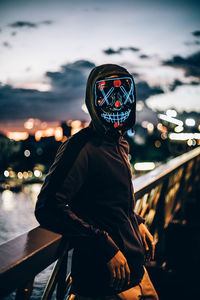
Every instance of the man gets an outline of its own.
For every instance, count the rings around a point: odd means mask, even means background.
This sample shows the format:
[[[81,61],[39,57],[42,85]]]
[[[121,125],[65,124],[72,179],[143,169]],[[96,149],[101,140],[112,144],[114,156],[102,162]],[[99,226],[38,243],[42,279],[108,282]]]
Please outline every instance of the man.
[[[90,126],[82,130],[63,143],[59,149],[55,160],[46,178],[38,198],[35,214],[41,225],[45,227],[59,232],[68,237],[74,249],[72,263],[72,294],[71,299],[75,298],[81,300],[88,299],[139,299],[143,296],[149,296],[149,299],[159,299],[144,267],[145,251],[150,250],[153,258],[154,252],[153,238],[143,223],[143,219],[134,213],[134,197],[131,172],[128,157],[128,143],[124,140],[123,136],[128,129],[133,128],[135,121],[136,98],[134,81],[132,75],[125,69],[117,65],[108,64],[96,67],[91,72],[88,79],[86,91],[86,104],[92,119]]]

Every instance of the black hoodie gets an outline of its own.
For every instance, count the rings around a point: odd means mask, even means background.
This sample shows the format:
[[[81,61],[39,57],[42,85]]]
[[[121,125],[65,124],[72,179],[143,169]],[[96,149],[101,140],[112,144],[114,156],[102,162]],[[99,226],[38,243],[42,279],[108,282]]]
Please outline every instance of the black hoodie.
[[[108,75],[116,74],[122,76],[131,76],[125,69],[115,65],[104,65],[94,69],[89,76],[86,91],[86,104],[93,120],[89,127],[82,130],[63,143],[58,151],[54,162],[47,175],[38,198],[35,212],[37,220],[46,228],[59,232],[68,238],[74,248],[72,264],[72,290],[83,296],[100,296],[113,295],[118,293],[109,286],[110,276],[106,263],[121,249],[128,262],[131,273],[130,286],[125,285],[122,290],[127,289],[139,283],[143,275],[144,249],[137,223],[142,219],[134,213],[134,197],[130,166],[128,159],[128,143],[115,131],[110,131],[102,125],[95,113],[93,105],[93,87],[95,81]],[[135,120],[131,119],[129,128],[134,125]]]

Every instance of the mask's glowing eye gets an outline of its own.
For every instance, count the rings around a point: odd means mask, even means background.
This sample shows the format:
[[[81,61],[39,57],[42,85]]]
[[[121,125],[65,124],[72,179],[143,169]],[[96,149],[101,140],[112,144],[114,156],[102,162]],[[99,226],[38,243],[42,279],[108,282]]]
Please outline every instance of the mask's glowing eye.
[[[117,79],[116,81],[115,79],[113,83],[114,87],[120,87],[121,85],[121,80]]]
[[[100,90],[105,87],[105,83],[106,85],[105,81],[102,81],[98,83],[98,89]]]

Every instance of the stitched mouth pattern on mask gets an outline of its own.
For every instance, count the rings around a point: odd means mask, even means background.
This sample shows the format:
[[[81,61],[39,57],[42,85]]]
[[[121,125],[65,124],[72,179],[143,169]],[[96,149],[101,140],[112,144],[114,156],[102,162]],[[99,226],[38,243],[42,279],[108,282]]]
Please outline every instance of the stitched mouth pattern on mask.
[[[123,122],[129,117],[131,110],[130,108],[129,110],[125,112],[109,113],[102,113],[101,116],[102,117],[108,122],[114,123],[117,122],[119,124]]]

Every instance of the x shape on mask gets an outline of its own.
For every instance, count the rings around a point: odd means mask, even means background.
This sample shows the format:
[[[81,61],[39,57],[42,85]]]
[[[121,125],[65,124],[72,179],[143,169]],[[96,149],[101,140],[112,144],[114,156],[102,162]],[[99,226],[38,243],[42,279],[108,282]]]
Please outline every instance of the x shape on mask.
[[[103,99],[99,105],[100,106],[101,106],[106,102],[108,106],[109,104],[108,98],[114,90],[114,87],[111,87],[107,93],[108,94],[105,94],[104,89],[102,85],[99,86],[99,87],[102,94],[104,98]],[[131,87],[128,93],[127,92],[124,87],[125,86],[120,86],[120,88],[126,98],[125,102],[123,104],[125,105],[128,101],[128,99],[131,104],[132,102],[132,100],[130,98],[131,93],[133,90],[133,85],[131,81]],[[115,80],[117,79],[119,78],[115,78]]]
[[[104,98],[103,99],[101,103],[100,102],[100,106],[104,104],[104,102],[108,103],[106,104],[109,105],[108,98],[113,91],[114,89],[114,87],[110,88],[110,89],[106,95],[105,93],[102,85],[100,85],[100,89]]]
[[[127,92],[124,87],[125,86],[120,86],[120,88],[123,93],[126,97],[126,99],[124,103],[124,106],[128,101],[129,100],[131,104],[132,102],[130,98],[131,93],[133,89],[133,86],[131,82],[131,87],[129,92],[127,94]]]

